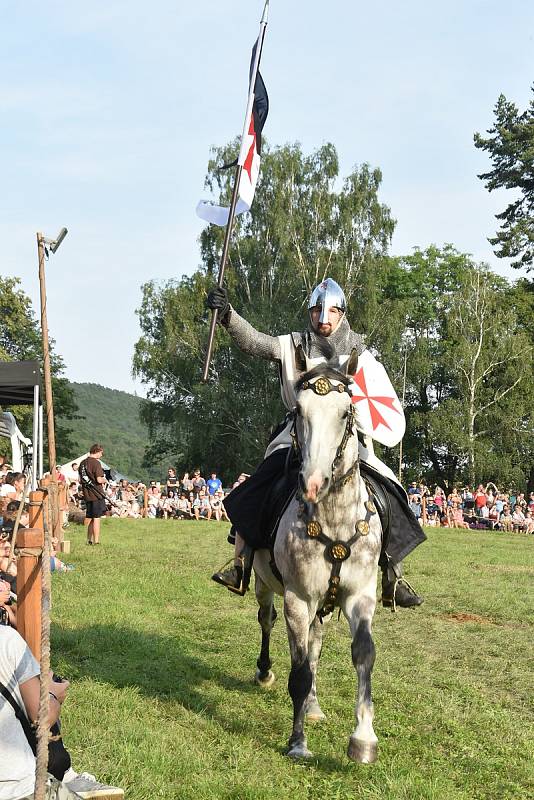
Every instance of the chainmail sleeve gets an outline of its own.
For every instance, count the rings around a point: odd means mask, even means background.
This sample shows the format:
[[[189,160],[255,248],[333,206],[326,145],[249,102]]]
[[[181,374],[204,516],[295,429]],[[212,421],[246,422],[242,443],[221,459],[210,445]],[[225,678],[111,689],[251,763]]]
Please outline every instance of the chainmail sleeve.
[[[258,331],[243,318],[231,307],[229,312],[222,323],[239,348],[239,349],[248,354],[272,361],[280,360],[281,356],[281,350],[278,338]]]

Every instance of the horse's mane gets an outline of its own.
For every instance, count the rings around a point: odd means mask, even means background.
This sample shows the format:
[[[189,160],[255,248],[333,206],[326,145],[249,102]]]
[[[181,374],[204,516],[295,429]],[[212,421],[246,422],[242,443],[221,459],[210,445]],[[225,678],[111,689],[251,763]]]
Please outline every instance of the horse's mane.
[[[299,378],[295,385],[295,391],[298,392],[302,387],[303,383],[319,376],[322,376],[342,382],[347,387],[353,379],[341,371],[341,366],[338,358],[335,353],[334,347],[325,339],[322,341],[317,341],[317,346],[326,361],[320,363],[304,374]]]

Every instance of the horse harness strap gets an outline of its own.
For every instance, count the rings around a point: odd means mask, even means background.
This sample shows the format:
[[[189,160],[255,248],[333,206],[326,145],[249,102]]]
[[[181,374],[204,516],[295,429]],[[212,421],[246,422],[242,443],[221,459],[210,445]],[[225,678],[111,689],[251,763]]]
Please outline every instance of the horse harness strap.
[[[376,507],[373,501],[369,499],[365,502],[366,514],[365,518],[356,522],[354,535],[347,541],[333,540],[324,532],[319,522],[313,519],[307,523],[306,532],[309,537],[325,544],[325,557],[332,565],[328,588],[323,605],[317,614],[321,622],[324,617],[333,612],[338,600],[338,592],[340,581],[340,572],[342,563],[350,557],[352,545],[360,538],[367,535],[370,529],[369,523],[372,515],[376,514]]]

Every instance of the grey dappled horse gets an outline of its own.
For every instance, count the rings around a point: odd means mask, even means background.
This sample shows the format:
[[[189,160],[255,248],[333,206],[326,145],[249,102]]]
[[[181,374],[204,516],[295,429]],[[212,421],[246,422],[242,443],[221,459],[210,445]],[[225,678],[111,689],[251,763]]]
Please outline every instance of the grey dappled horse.
[[[301,499],[291,501],[280,522],[274,550],[276,564],[283,579],[283,585],[275,579],[269,566],[270,554],[266,549],[255,553],[256,595],[259,605],[258,619],[262,629],[262,646],[255,680],[259,685],[268,686],[274,681],[269,654],[269,638],[276,615],[273,604],[274,593],[283,595],[285,616],[291,656],[291,668],[288,687],[293,704],[293,728],[286,753],[294,758],[311,757],[304,731],[304,719],[325,719],[316,695],[316,673],[322,645],[323,626],[318,612],[328,619],[335,605],[340,607],[350,626],[352,637],[352,660],[357,673],[358,685],[355,710],[356,726],[349,740],[348,757],[367,764],[377,758],[377,738],[373,729],[373,706],[371,696],[371,673],[375,658],[375,649],[371,634],[371,625],[375,609],[377,569],[381,546],[381,527],[380,520],[359,469],[357,434],[347,376],[356,372],[357,354],[354,350],[342,371],[323,363],[308,370],[309,364],[301,361],[301,368],[306,369],[296,385],[297,403],[294,435],[302,460],[299,478]]]

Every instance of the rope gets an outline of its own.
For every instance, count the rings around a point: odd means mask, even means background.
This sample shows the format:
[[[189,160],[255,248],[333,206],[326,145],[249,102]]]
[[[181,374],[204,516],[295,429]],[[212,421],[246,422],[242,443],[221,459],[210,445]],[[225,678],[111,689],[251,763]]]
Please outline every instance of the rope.
[[[49,711],[50,661],[50,619],[51,581],[50,563],[51,543],[51,525],[52,519],[51,506],[58,495],[51,496],[47,488],[46,491],[48,495],[47,514],[43,514],[44,540],[44,548],[42,558],[41,646],[40,671],[40,696],[37,733],[37,747],[34,800],[45,800],[45,796],[48,768],[48,748],[49,734],[48,715]]]

